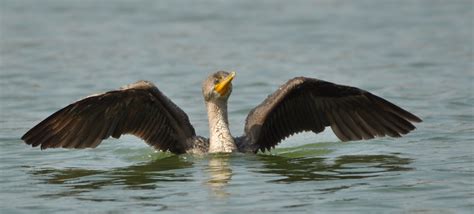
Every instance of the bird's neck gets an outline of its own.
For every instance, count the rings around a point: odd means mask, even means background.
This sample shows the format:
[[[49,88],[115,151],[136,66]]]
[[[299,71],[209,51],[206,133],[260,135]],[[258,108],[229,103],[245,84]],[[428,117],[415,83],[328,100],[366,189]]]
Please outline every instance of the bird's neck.
[[[227,113],[227,101],[221,100],[217,101],[206,102],[207,107],[209,124],[210,138],[209,153],[228,153],[236,151],[237,149],[232,136],[229,129]]]

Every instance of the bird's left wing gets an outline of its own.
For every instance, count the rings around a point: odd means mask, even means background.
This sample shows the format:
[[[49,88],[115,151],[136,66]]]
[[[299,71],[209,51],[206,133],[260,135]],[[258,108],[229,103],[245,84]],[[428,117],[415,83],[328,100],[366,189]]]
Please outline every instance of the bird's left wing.
[[[415,129],[411,122],[421,122],[420,118],[382,98],[360,89],[354,87],[339,85],[317,79],[302,77],[298,77],[288,81],[258,106],[252,110],[247,117],[243,136],[237,142],[240,151],[255,152],[269,150],[285,138],[295,133],[304,131],[321,132],[329,125],[337,137],[343,141],[369,139],[379,136],[386,136],[399,137]]]
[[[92,148],[97,146],[102,140],[111,137],[118,138],[123,134],[132,134],[141,138],[157,149],[164,151],[170,151],[174,153],[184,153],[187,148],[187,140],[195,137],[195,131],[190,123],[186,113],[160,92],[156,86],[146,81],[140,81],[121,89],[87,97],[69,105],[53,114],[28,131],[21,139],[33,146],[39,146],[43,149],[60,147],[65,148]]]

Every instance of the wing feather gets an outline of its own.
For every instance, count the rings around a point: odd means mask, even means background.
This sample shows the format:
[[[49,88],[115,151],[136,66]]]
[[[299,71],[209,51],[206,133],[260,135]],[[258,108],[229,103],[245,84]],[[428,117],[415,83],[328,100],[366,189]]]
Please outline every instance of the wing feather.
[[[386,136],[399,137],[415,129],[413,122],[421,122],[422,120],[413,114],[384,99],[363,90],[354,87],[339,85],[321,80],[303,77],[298,77],[288,81],[255,108],[251,110],[246,120],[244,135],[238,143],[241,150],[252,151],[265,150],[275,146],[282,140],[290,135],[304,131],[322,132],[326,127],[330,127],[339,139],[343,141],[349,141],[367,139]]]
[[[53,114],[28,131],[22,138],[28,145],[39,146],[43,149],[60,147],[67,148],[93,148],[99,145],[102,140],[111,137],[118,138],[123,134],[132,134],[138,136],[157,149],[177,153],[184,153],[187,146],[186,140],[195,136],[195,132],[186,114],[162,93],[151,82],[140,81],[121,89],[87,97],[69,105]]]

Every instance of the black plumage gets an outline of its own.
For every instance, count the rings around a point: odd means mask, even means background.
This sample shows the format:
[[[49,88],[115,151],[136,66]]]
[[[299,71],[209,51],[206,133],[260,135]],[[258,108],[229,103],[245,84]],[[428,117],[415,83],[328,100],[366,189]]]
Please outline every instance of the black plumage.
[[[341,141],[365,140],[383,136],[400,137],[415,129],[413,122],[422,122],[420,118],[388,101],[369,92],[353,87],[340,85],[317,79],[302,77],[290,79],[248,114],[244,129],[244,135],[234,139],[236,146],[240,152],[253,152],[269,150],[277,145],[282,140],[294,134],[305,131],[319,133],[329,126]],[[51,115],[28,131],[22,138],[28,144],[43,148],[93,148],[99,145],[103,139],[111,137],[118,138],[123,134],[132,134],[142,139],[157,150],[168,151],[178,154],[189,152],[207,152],[209,148],[209,139],[197,136],[185,112],[164,95],[155,85],[146,81],[140,81],[121,89],[87,97],[71,104]],[[235,74],[224,72],[216,72],[203,82],[203,93],[206,102],[223,101],[220,107],[225,109],[224,121],[227,126],[227,99],[231,92],[230,82]],[[216,86],[226,78],[223,96],[216,93]],[[211,118],[214,112],[208,112]]]

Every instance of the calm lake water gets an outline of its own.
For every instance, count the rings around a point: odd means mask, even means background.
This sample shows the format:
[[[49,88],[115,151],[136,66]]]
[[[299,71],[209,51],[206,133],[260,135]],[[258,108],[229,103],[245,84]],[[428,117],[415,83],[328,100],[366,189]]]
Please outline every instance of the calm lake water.
[[[0,0],[0,213],[153,213],[160,211],[171,213],[290,213],[343,212],[378,213],[474,213],[474,112],[473,1],[341,1],[335,0],[291,1],[54,1]],[[290,137],[271,153],[253,155],[245,154],[197,156],[184,155],[178,156],[154,151],[138,138],[127,136],[117,140],[105,140],[98,148],[81,150],[52,149],[43,151],[27,146],[19,138],[31,127],[61,107],[88,95],[114,89],[141,79],[151,80],[188,114],[199,135],[208,136],[206,113],[200,91],[201,81],[210,73],[217,70],[236,70],[237,74],[229,106],[231,129],[234,135],[240,135],[248,112],[281,84],[295,76],[307,76],[359,87],[384,97],[418,115],[424,120],[413,133],[398,139],[387,138],[341,144],[330,130],[318,135],[310,133]]]

